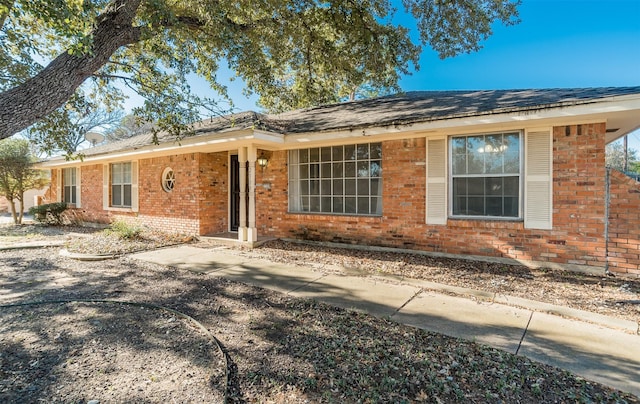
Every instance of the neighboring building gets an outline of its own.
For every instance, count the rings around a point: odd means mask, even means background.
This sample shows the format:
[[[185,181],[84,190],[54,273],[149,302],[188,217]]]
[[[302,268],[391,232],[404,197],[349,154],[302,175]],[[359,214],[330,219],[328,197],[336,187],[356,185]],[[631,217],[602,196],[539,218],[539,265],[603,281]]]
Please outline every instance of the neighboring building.
[[[149,134],[86,150],[83,161],[50,160],[40,166],[53,171],[49,199],[69,202],[88,221],[108,222],[119,216],[165,230],[202,235],[236,232],[238,240],[251,243],[263,236],[403,248],[438,253],[509,258],[526,264],[639,274],[640,217],[640,187],[617,172],[609,176],[605,164],[605,145],[640,126],[640,87],[619,88],[421,92],[294,111],[278,115],[266,115],[250,112],[204,121],[197,125],[195,135],[177,142],[167,134],[154,146]]]
[[[24,196],[24,211],[27,212],[32,207],[39,204],[39,202],[44,195],[48,188],[44,188],[42,189],[33,189],[25,191]],[[4,196],[0,196],[0,213],[11,212],[11,208],[8,201]],[[19,203],[16,199],[15,203],[16,209],[19,210]]]

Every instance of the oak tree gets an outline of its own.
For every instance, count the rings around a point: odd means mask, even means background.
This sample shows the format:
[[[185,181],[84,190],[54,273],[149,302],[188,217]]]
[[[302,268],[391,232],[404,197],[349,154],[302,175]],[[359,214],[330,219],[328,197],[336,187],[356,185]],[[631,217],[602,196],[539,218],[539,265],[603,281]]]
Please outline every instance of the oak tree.
[[[0,140],[21,131],[62,107],[74,96],[85,96],[116,105],[124,97],[117,81],[133,89],[145,98],[144,106],[133,111],[145,121],[156,122],[156,128],[180,135],[188,124],[207,114],[223,113],[230,108],[217,97],[196,96],[189,86],[188,78],[195,74],[204,77],[212,88],[224,98],[227,92],[217,76],[220,66],[225,64],[246,83],[246,92],[259,94],[259,103],[271,112],[338,101],[352,94],[361,86],[398,91],[399,76],[409,73],[411,64],[417,68],[421,46],[430,45],[442,58],[476,50],[491,33],[494,22],[516,24],[518,0],[261,0],[55,0],[43,1],[21,0],[0,0]],[[420,37],[412,41],[409,29],[398,24],[395,6],[400,4],[414,18]]]
[[[88,144],[86,137],[89,132],[98,131],[115,131],[120,125],[125,114],[120,110],[108,111],[103,108],[73,97],[62,107],[57,109],[31,126],[23,133],[24,137],[31,141],[34,149],[38,155],[49,154],[61,154],[70,159],[76,157],[79,147],[83,144]]]

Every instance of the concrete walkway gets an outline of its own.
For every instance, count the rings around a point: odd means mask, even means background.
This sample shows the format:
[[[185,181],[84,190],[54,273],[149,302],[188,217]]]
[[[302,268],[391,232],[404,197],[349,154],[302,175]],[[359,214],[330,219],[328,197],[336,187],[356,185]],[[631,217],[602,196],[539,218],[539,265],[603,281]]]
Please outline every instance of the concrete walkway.
[[[275,263],[263,260],[248,259],[225,247],[205,249],[188,246],[180,246],[132,255],[137,259],[227,278],[299,297],[316,299],[336,306],[364,311],[377,316],[387,316],[398,322],[460,338],[471,340],[568,370],[583,377],[640,396],[640,337],[637,323],[506,296],[500,297],[503,302],[515,301],[516,307],[483,298],[492,294],[458,288],[457,292],[469,297],[456,297],[432,291],[439,290],[445,292],[451,287],[418,280],[404,280],[400,282],[392,277],[324,275],[309,268]],[[548,312],[557,312],[574,318],[561,317]]]

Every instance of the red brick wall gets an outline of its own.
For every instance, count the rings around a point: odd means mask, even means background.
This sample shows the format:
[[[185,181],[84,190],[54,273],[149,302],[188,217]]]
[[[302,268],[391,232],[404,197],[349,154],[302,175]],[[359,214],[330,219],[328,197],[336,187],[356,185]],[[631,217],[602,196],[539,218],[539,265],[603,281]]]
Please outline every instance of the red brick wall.
[[[267,152],[258,150],[258,156],[262,153],[269,159],[268,166],[262,171],[259,167],[256,171],[256,223],[258,235],[267,235],[279,237],[287,237],[289,224],[285,222],[289,219],[286,213],[288,209],[288,181],[287,160],[288,152],[284,151]]]
[[[427,191],[425,182],[425,139],[388,141],[383,143],[383,215],[379,217],[339,216],[288,213],[286,164],[288,152],[274,152],[264,173],[257,176],[257,220],[259,233],[279,237],[396,247],[448,253],[492,256],[557,263],[605,267],[604,220],[604,147],[605,123],[554,128],[554,210],[553,215],[554,229],[549,231],[525,229],[522,221],[450,220],[446,226],[425,225],[425,196]]]
[[[608,253],[609,269],[612,271],[636,275],[640,276],[640,183],[615,170],[610,170],[610,193],[609,216],[610,220]]]
[[[53,203],[57,201],[57,191],[56,187],[58,174],[58,170],[52,169],[51,172],[51,176],[49,186],[44,195],[43,199],[43,203]]]
[[[157,228],[165,231],[192,234],[219,233],[227,230],[227,152],[211,154],[193,153],[138,160],[138,172],[139,212],[128,212],[120,210],[103,210],[103,164],[83,166],[81,170],[81,197],[82,207],[76,210],[76,216],[87,222],[108,223],[116,219],[122,219]],[[176,177],[175,187],[170,193],[163,190],[161,180],[162,174],[166,167],[172,167]],[[56,170],[53,170],[52,183],[56,182]],[[55,200],[55,186],[50,196]]]
[[[198,155],[193,153],[139,160],[138,164],[139,176],[139,204],[138,221],[166,231],[192,234],[198,232],[199,226],[197,214],[198,160]],[[176,180],[172,192],[166,192],[162,186],[162,174],[167,167],[173,168]]]
[[[103,164],[95,164],[88,166],[83,166],[80,171],[81,179],[81,188],[80,192],[81,198],[81,207],[80,209],[83,220],[94,223],[109,223],[111,219],[109,212],[103,211]]]
[[[197,187],[196,191],[198,206],[197,215],[200,219],[199,234],[206,235],[227,232],[229,226],[228,222],[229,188],[228,184],[229,178],[229,173],[228,169],[229,161],[229,157],[227,152],[220,152],[222,153],[199,154],[199,168],[196,173],[197,177]]]
[[[605,156],[605,141],[606,123],[597,124],[554,127],[554,179],[554,209],[553,224],[556,231],[556,241],[560,249],[558,256],[563,259],[567,259],[569,263],[604,266],[605,258],[605,185],[606,179]]]

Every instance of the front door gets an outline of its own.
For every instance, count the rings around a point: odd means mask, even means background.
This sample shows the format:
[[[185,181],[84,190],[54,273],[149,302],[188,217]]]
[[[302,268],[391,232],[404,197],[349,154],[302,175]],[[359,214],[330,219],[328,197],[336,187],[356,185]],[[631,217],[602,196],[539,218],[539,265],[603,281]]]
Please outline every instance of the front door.
[[[230,186],[231,190],[230,195],[230,231],[238,231],[240,223],[240,191],[239,166],[238,155],[230,155]]]

